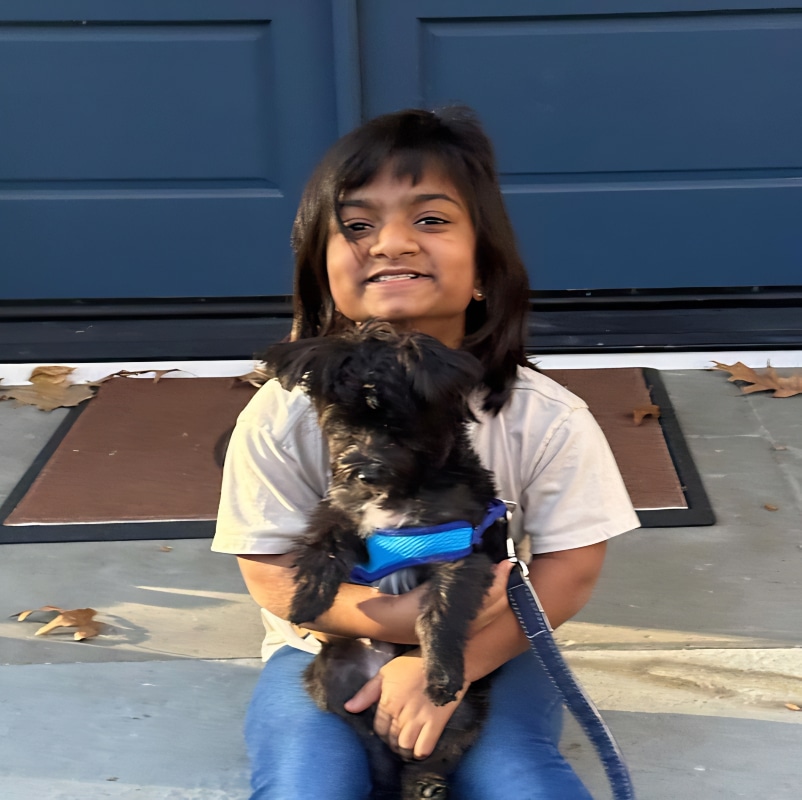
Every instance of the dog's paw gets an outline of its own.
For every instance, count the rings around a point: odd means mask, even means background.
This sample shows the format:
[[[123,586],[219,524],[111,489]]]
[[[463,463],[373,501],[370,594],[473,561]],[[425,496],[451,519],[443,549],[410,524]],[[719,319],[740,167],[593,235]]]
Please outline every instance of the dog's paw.
[[[446,675],[441,675],[434,679],[429,678],[425,691],[428,698],[437,706],[443,706],[457,699],[458,694],[463,686],[463,681],[458,679],[450,678]]]
[[[446,665],[430,657],[427,664],[426,679],[427,683],[425,691],[429,699],[436,705],[441,706],[454,701],[464,684],[464,672],[462,663]]]

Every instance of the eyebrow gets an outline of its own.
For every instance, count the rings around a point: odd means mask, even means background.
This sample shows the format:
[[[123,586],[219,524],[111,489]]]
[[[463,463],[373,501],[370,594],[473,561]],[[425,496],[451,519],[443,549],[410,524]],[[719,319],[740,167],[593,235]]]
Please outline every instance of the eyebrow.
[[[415,205],[436,200],[444,200],[453,204],[461,208],[461,204],[455,198],[443,193],[427,193],[414,195],[409,204]],[[351,207],[373,209],[377,207],[377,204],[369,200],[365,200],[358,198],[348,198],[338,201],[338,208]]]

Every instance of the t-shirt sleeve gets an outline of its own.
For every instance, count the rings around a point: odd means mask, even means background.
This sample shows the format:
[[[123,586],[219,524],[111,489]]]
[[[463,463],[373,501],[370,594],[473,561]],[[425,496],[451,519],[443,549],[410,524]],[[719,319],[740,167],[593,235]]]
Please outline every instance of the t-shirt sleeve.
[[[586,407],[576,407],[554,422],[545,441],[541,442],[537,456],[530,461],[531,471],[524,481],[521,501],[525,520],[524,527],[530,538],[533,554],[552,552],[590,545],[639,527],[639,522],[607,441],[593,416]]]
[[[280,554],[288,552],[303,533],[308,515],[325,493],[327,481],[327,459],[314,412],[306,396],[299,390],[286,392],[277,381],[270,381],[261,388],[240,415],[231,437],[225,461],[216,531],[212,545],[212,551],[235,554]]]

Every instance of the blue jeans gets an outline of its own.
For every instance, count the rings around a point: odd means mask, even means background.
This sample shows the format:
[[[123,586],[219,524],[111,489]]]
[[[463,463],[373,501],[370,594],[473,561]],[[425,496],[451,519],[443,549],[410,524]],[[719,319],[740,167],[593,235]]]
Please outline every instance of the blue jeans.
[[[267,662],[255,689],[246,720],[245,737],[252,768],[252,800],[369,800],[371,791],[368,761],[358,738],[346,722],[334,714],[320,711],[306,694],[300,676],[313,656],[285,645]],[[454,798],[465,800],[591,800],[591,796],[558,750],[563,708],[555,690],[531,653],[525,653],[502,667],[493,678],[490,713],[478,741],[464,757],[451,780]]]

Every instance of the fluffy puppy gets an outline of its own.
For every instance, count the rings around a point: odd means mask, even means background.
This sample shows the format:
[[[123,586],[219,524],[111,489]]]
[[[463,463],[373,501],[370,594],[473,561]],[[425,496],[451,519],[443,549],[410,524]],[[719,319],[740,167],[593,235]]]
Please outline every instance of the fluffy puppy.
[[[296,560],[296,587],[289,620],[300,625],[316,618],[331,607],[340,585],[363,567],[375,566],[376,554],[370,550],[371,537],[395,529],[441,529],[458,520],[474,535],[457,560],[439,561],[441,556],[423,551],[405,568],[407,585],[425,582],[426,589],[416,627],[426,671],[428,697],[439,706],[454,700],[464,681],[464,648],[470,623],[475,618],[493,579],[492,565],[506,556],[506,518],[503,512],[487,516],[496,496],[494,482],[468,441],[467,425],[473,418],[467,399],[481,381],[483,367],[470,353],[452,349],[423,334],[397,332],[390,324],[372,321],[347,334],[276,345],[265,354],[268,370],[288,389],[300,384],[312,399],[329,452],[332,478],[328,492],[311,514]],[[431,757],[421,761],[402,761],[373,732],[374,708],[357,715],[347,713],[342,706],[384,664],[408,647],[360,640],[335,640],[325,646],[305,674],[306,687],[318,705],[347,719],[362,736],[371,761],[375,797],[397,797],[400,784],[402,800],[447,797],[447,777],[476,737],[487,708],[487,681],[473,683]]]

